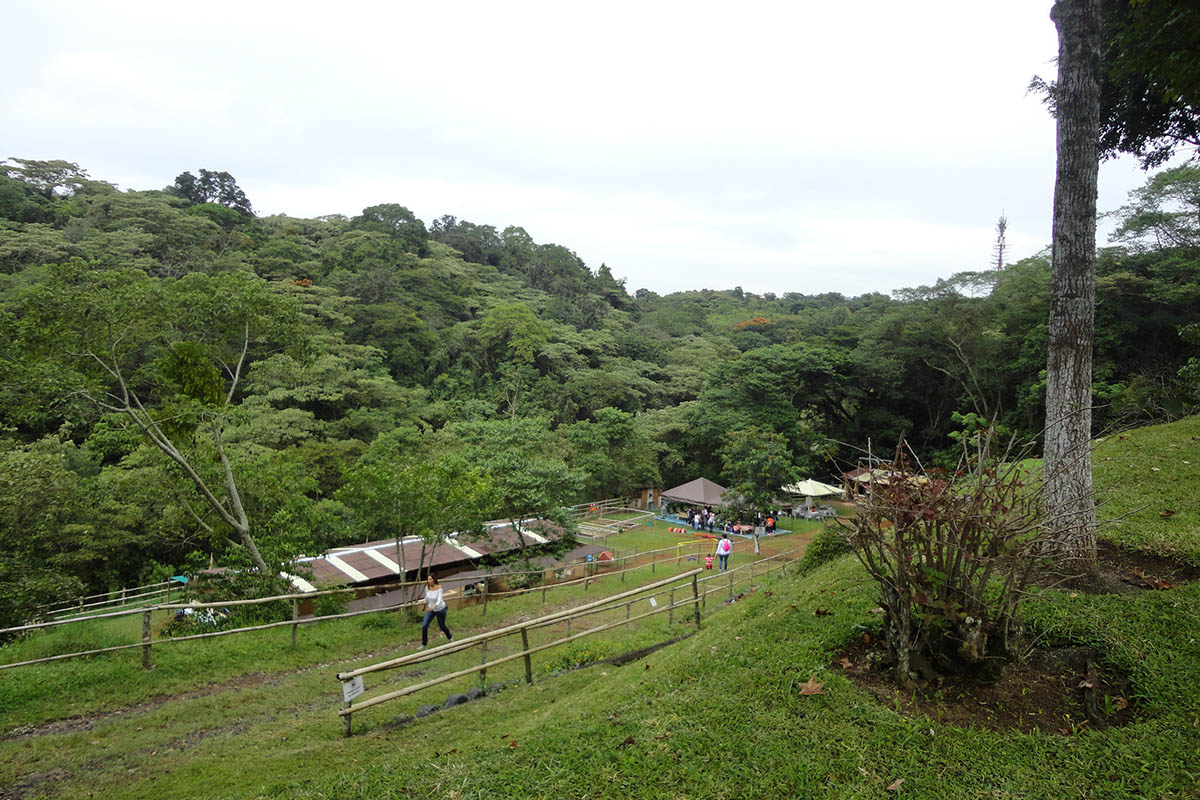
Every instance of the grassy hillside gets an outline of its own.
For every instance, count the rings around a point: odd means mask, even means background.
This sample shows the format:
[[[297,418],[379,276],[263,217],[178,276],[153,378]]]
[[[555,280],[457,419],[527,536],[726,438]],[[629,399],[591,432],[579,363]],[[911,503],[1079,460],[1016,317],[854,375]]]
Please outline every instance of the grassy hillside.
[[[92,726],[0,741],[0,793],[58,796],[150,797],[393,798],[595,797],[654,798],[890,797],[889,785],[914,798],[1190,798],[1200,782],[1200,583],[1125,595],[1090,595],[1041,589],[1030,597],[1024,614],[1039,639],[1093,644],[1108,663],[1127,669],[1141,717],[1127,727],[1065,735],[959,728],[929,716],[901,714],[846,678],[834,663],[845,644],[878,629],[873,588],[851,556],[816,569],[770,582],[740,602],[709,615],[698,634],[625,667],[599,665],[548,678],[405,725],[391,725],[398,710],[362,714],[362,732],[344,740],[335,713],[332,672],[360,662],[364,651],[328,639],[329,663],[316,670],[272,674],[268,681],[234,674],[209,692],[98,719]],[[1195,481],[1162,479],[1168,461],[1193,461],[1198,419],[1114,436],[1098,449],[1096,477],[1105,510],[1129,515],[1103,535],[1127,547],[1143,543],[1189,557],[1200,552],[1200,529],[1194,516]],[[9,693],[4,721],[25,717],[19,696]],[[822,694],[806,695],[800,690],[811,677],[824,684]],[[1159,503],[1178,512],[1164,520]]]
[[[1143,427],[1108,437],[1097,444],[1093,454],[1095,487],[1099,503],[1098,518],[1106,521],[1101,530],[1102,537],[1126,548],[1146,550],[1175,557],[1200,566],[1200,504],[1197,500],[1197,489],[1200,485],[1200,416],[1193,416],[1176,423]]]

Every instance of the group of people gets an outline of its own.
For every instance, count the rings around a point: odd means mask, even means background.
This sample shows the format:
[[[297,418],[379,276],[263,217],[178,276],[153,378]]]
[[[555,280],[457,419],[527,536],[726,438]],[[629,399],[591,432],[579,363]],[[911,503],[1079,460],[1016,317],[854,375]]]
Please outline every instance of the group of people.
[[[718,531],[737,533],[742,530],[750,530],[751,526],[743,525],[738,518],[731,516],[719,519],[711,507],[702,508],[689,508],[686,512],[687,524],[695,531],[706,531],[712,533]],[[764,514],[760,512],[756,517],[754,527],[764,529],[765,533],[772,534],[777,530],[777,521],[783,512],[768,512]]]
[[[689,508],[687,512],[687,520],[693,531],[706,530],[713,533],[716,522],[716,515],[711,508],[707,507],[703,509],[693,508]]]

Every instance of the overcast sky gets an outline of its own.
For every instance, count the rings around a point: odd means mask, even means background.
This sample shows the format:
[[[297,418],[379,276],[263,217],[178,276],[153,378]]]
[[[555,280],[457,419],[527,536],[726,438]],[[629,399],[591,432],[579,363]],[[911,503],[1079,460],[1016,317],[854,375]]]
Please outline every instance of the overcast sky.
[[[633,289],[674,290],[741,287],[754,292],[886,292],[989,266],[999,214],[1007,214],[1010,261],[1048,246],[1054,174],[1054,125],[1038,99],[1024,92],[1032,75],[1053,76],[1057,41],[1047,0],[945,1],[601,3],[457,2],[39,2],[5,3],[0,96],[0,157],[64,158],[125,189],[162,188],[183,170],[231,171],[260,214],[353,214],[375,203],[400,202],[428,223],[444,213],[494,227],[523,226],[538,243],[555,242],[574,250],[594,269],[605,263]],[[1127,158],[1100,167],[1100,209],[1115,209],[1146,176]]]

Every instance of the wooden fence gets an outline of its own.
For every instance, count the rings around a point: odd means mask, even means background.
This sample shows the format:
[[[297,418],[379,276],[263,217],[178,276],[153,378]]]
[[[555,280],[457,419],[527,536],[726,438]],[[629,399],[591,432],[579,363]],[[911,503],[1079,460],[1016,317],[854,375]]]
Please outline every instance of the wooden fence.
[[[699,568],[573,608],[554,612],[535,619],[448,642],[439,646],[338,674],[337,678],[342,684],[343,707],[337,713],[342,717],[345,737],[351,735],[353,714],[477,672],[482,683],[488,670],[517,659],[524,659],[524,680],[528,684],[533,682],[532,655],[561,645],[665,612],[673,619],[675,609],[691,606],[693,619],[698,630],[708,594],[726,594],[732,601],[738,583],[744,578],[748,591],[753,589],[756,576],[760,581],[773,572],[782,570],[796,559],[784,558],[797,552],[793,551],[765,558],[734,569],[717,572]],[[417,664],[465,651],[478,646],[483,650],[482,663],[359,701],[353,701],[365,693],[361,676]],[[618,609],[623,605],[625,609],[625,618],[571,634],[571,620]],[[567,637],[531,647],[528,634],[533,630],[562,622],[567,622]],[[487,648],[489,643],[519,634],[521,638],[521,648],[518,652],[488,661]],[[630,610],[635,598],[644,599],[648,591],[650,599],[665,594],[669,597],[667,602],[639,615],[631,615]],[[675,591],[688,586],[671,585],[690,580],[691,597],[675,601]]]
[[[476,672],[486,675],[487,670],[520,658],[524,659],[525,681],[532,684],[532,654],[551,648],[659,613],[688,605],[693,606],[695,623],[699,628],[701,601],[696,577],[704,570],[694,570],[573,608],[559,611],[531,620],[446,643],[437,647],[336,675],[343,685],[344,706],[338,713],[342,716],[345,735],[351,735],[351,720],[354,713]],[[522,649],[518,652],[394,691],[375,696],[354,704],[353,700],[362,688],[361,676],[368,674],[412,665],[462,651],[516,634],[521,636]],[[533,646],[529,642],[530,630],[579,618],[596,612],[612,610],[624,601],[689,579],[691,583],[691,599],[656,607],[649,612],[566,636],[549,643]]]
[[[69,618],[0,629],[0,634],[17,633],[138,614],[142,615],[141,640],[135,643],[61,654],[0,665],[0,671],[8,669],[138,648],[142,648],[142,663],[145,670],[153,669],[152,648],[164,644],[233,635],[287,626],[292,626],[292,645],[296,644],[298,626],[374,613],[390,612],[419,605],[421,600],[410,601],[383,607],[321,616],[300,617],[299,602],[321,596],[360,593],[363,586],[250,599],[194,603],[162,604]],[[485,617],[491,600],[541,591],[543,604],[547,602],[547,591],[582,584],[585,591],[598,581],[611,579],[625,583],[630,561],[637,567],[639,561],[650,555],[649,566],[653,575],[658,564],[673,561],[676,565],[695,548],[697,556],[714,545],[711,541],[702,539],[604,561],[583,562],[554,569],[498,574],[504,575],[537,574],[567,570],[584,572],[582,577],[550,583],[544,580],[539,586],[496,592],[484,591],[480,599]],[[156,612],[186,609],[197,611],[289,601],[292,606],[292,619],[210,632],[154,639],[151,616]],[[410,581],[368,587],[378,590],[423,586],[424,581]],[[793,555],[797,549],[781,555]]]
[[[183,587],[177,581],[168,581],[134,587],[128,587],[117,590],[42,605],[35,608],[35,617],[40,620],[59,619],[67,615],[84,616],[108,608],[130,604],[141,605],[153,598],[164,597],[169,603],[172,590]]]

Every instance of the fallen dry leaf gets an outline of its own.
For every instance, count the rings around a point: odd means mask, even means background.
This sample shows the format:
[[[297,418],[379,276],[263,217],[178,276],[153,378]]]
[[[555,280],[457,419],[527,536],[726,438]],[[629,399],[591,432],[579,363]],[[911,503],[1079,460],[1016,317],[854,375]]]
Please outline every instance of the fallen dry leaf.
[[[862,641],[864,645],[870,645],[872,640],[869,634],[865,633],[862,636]]]
[[[1160,513],[1160,517],[1166,519],[1172,517],[1175,513],[1175,511],[1171,509],[1167,509]]]
[[[1095,687],[1094,682],[1086,677],[1078,683],[1078,688],[1083,689],[1094,689]]]
[[[740,640],[744,637],[741,635],[737,635],[739,636],[735,636],[734,639],[736,641]]]
[[[628,736],[618,747],[625,747],[633,744],[636,742],[632,736]]]
[[[1119,712],[1123,710],[1129,706],[1128,701],[1124,698],[1119,696],[1114,699],[1114,709]]]
[[[906,779],[900,777],[887,787],[888,791],[898,792],[902,791],[902,786]]]
[[[849,669],[853,667],[853,662],[849,659],[844,657],[837,662],[845,669]]]
[[[511,748],[516,748],[520,746],[516,740],[513,740],[509,742],[510,749]]]
[[[1165,580],[1161,579],[1155,579],[1153,582],[1153,588],[1161,590],[1165,590],[1174,588],[1173,584]]]
[[[812,675],[808,681],[800,685],[800,695],[805,696],[823,694],[823,690],[824,683],[816,680],[815,675]]]
[[[832,610],[818,608],[814,611],[816,616],[829,616],[833,615]]]
[[[769,619],[770,618],[774,616],[774,613],[772,612],[767,615]]]

